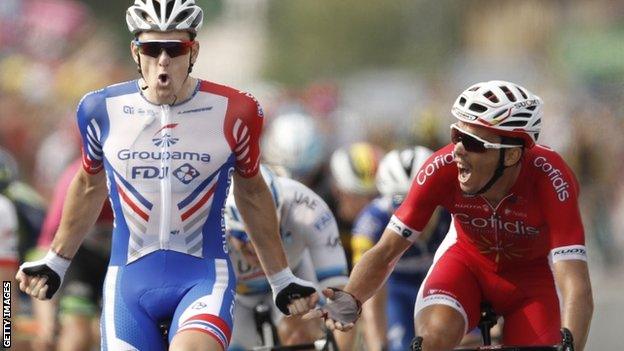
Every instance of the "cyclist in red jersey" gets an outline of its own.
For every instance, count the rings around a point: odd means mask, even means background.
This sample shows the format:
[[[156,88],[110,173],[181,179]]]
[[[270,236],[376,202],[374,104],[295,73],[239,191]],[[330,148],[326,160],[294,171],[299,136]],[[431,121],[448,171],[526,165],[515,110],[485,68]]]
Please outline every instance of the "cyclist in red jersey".
[[[351,329],[359,314],[360,303],[371,297],[389,275],[401,254],[416,240],[437,206],[442,206],[452,213],[454,223],[436,255],[426,278],[420,289],[415,308],[416,334],[422,337],[422,350],[449,350],[458,345],[465,332],[475,327],[478,321],[481,301],[489,301],[496,312],[504,317],[503,343],[521,345],[556,344],[561,340],[559,329],[564,326],[573,333],[576,350],[584,349],[593,310],[593,302],[584,246],[584,232],[578,206],[578,184],[571,170],[557,153],[548,148],[535,144],[541,128],[542,100],[537,96],[512,82],[490,81],[472,85],[458,97],[451,112],[459,121],[451,126],[452,143],[435,152],[419,171],[406,199],[393,216],[379,243],[366,253],[354,269],[345,291],[323,291],[332,300],[322,311],[310,312],[307,317],[324,314],[328,327],[343,330]]]

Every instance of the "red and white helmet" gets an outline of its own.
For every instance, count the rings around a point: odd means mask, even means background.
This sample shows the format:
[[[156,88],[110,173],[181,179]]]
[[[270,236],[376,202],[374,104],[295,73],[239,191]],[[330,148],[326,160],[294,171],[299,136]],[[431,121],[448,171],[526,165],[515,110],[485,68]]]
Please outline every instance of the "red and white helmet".
[[[126,13],[126,20],[128,28],[132,34],[136,35],[137,33],[145,31],[153,31],[164,32],[177,30],[181,30],[196,33],[203,23],[203,12],[201,8],[195,4],[195,0],[135,0],[133,5],[129,7]]]
[[[491,129],[504,136],[522,139],[527,148],[534,147],[541,130],[542,108],[543,103],[541,98],[521,86],[505,81],[494,80],[473,85],[461,93],[452,107],[451,112],[456,118],[463,122],[485,127]]]

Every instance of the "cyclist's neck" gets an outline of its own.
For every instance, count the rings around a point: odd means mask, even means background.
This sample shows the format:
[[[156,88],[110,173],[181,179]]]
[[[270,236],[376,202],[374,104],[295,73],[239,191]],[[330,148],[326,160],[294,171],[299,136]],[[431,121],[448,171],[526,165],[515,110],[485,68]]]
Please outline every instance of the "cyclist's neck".
[[[502,176],[494,183],[491,188],[482,195],[492,206],[496,207],[500,202],[503,198],[509,195],[510,191],[518,179],[521,169],[521,162],[511,167],[505,169]]]

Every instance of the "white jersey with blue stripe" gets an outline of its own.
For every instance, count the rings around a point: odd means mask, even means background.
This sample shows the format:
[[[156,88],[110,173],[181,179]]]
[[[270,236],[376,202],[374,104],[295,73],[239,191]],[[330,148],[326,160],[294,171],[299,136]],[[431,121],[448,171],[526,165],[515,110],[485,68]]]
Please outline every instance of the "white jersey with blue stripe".
[[[289,266],[298,277],[318,282],[320,287],[339,286],[346,284],[348,277],[346,257],[340,241],[336,221],[327,204],[316,194],[304,185],[292,179],[281,177],[276,177],[281,199],[279,218],[279,225],[282,242],[288,261]],[[246,295],[270,294],[270,287],[264,273],[260,267],[251,267],[246,261],[240,252],[231,249],[230,255],[238,281],[236,293]]]
[[[83,166],[88,173],[95,173],[105,169],[110,199],[115,216],[111,262],[111,266],[130,263],[156,250],[171,250],[203,258],[223,258],[227,257],[222,212],[231,177],[231,172],[235,170],[245,177],[256,175],[258,168],[258,141],[262,125],[262,111],[253,97],[237,90],[205,81],[199,81],[193,96],[186,101],[173,105],[153,105],[142,96],[137,80],[108,87],[86,95],[78,106],[78,122],[83,142]]]

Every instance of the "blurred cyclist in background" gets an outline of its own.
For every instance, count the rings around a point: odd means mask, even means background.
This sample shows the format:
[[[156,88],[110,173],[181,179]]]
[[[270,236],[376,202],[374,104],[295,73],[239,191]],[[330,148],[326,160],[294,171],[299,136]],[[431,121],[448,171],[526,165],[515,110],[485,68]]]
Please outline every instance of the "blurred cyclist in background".
[[[265,130],[262,142],[263,158],[268,165],[278,165],[287,169],[293,179],[296,179],[317,192],[323,181],[323,167],[327,153],[325,139],[316,122],[311,116],[301,112],[291,112],[276,116]]]
[[[275,176],[269,169],[262,165],[262,173],[271,190],[276,207],[282,242],[287,255],[289,265],[297,277],[316,283],[318,289],[330,287],[343,287],[348,279],[346,258],[340,241],[336,222],[329,208],[321,198],[303,184],[288,178]],[[289,345],[310,343],[322,337],[319,320],[304,321],[297,317],[286,317],[276,308],[271,300],[271,288],[261,268],[253,245],[249,240],[246,227],[236,206],[235,200],[231,194],[227,198],[225,215],[227,236],[230,247],[230,256],[238,279],[234,328],[230,350],[235,351],[247,350],[260,345],[254,322],[254,307],[261,303],[272,306],[271,312],[273,321],[277,327],[281,345]],[[339,346],[343,349],[341,343],[345,335],[338,335]]]
[[[10,281],[14,281],[15,274],[19,265],[18,250],[17,251],[18,241],[17,233],[18,225],[17,214],[13,205],[9,199],[0,194],[0,242],[2,243],[0,246],[0,277],[2,282]],[[13,298],[11,304],[17,303],[17,298]],[[11,291],[11,296],[18,296]],[[12,310],[12,313],[16,314],[17,310]]]
[[[451,125],[451,143],[434,153],[419,171],[406,198],[392,217],[379,242],[365,254],[354,269],[344,292],[323,291],[333,301],[323,307],[327,316],[326,324],[332,328],[349,329],[358,318],[359,301],[366,301],[377,291],[394,268],[398,259],[415,241],[419,240],[436,208],[442,206],[453,214],[454,224],[435,255],[433,264],[421,286],[415,308],[416,339],[413,349],[428,351],[451,350],[460,343],[465,333],[475,327],[480,317],[480,306],[483,301],[489,302],[495,311],[504,318],[503,343],[509,345],[552,345],[562,342],[561,327],[569,329],[573,335],[575,349],[582,351],[586,342],[593,310],[592,291],[587,264],[584,231],[578,204],[579,186],[573,173],[562,158],[554,150],[535,144],[541,131],[542,115],[542,99],[515,83],[500,81],[488,81],[472,85],[459,95],[450,111],[458,121]],[[307,316],[323,314],[315,310]]]
[[[5,149],[0,146],[0,193],[11,201],[17,213],[18,225],[17,233],[18,237],[17,249],[19,261],[22,262],[26,259],[29,259],[29,255],[36,246],[37,240],[42,227],[46,212],[46,206],[44,201],[34,189],[19,179],[19,170],[18,165],[14,157]]]
[[[87,234],[68,269],[63,285],[58,295],[60,326],[58,345],[58,350],[83,350],[87,351],[99,346],[99,317],[101,309],[103,284],[110,254],[110,243],[113,226],[113,214],[109,202],[105,202],[102,211],[95,224]],[[67,167],[56,184],[53,196],[38,243],[38,248],[42,258],[48,250],[59,227],[67,193],[72,180],[81,167],[82,160],[78,159]],[[53,340],[56,329],[56,304],[35,301],[35,314],[40,326],[40,332],[35,337],[41,340],[42,345],[48,344]]]
[[[331,156],[330,165],[332,182],[331,187],[331,198],[328,199],[328,203],[337,220],[342,243],[346,253],[350,270],[352,259],[351,236],[354,222],[357,216],[378,194],[375,181],[376,174],[383,152],[379,147],[369,143],[360,142],[335,150]]]
[[[22,290],[39,299],[50,299],[56,292],[84,237],[95,222],[108,194],[115,213],[115,219],[110,260],[105,282],[103,316],[101,324],[103,350],[165,350],[170,343],[170,350],[227,350],[233,324],[235,277],[228,257],[223,222],[223,207],[231,181],[235,184],[234,195],[272,289],[277,305],[284,314],[301,314],[314,305],[318,297],[312,284],[295,277],[290,270],[279,237],[277,220],[271,194],[259,171],[259,142],[263,121],[263,113],[258,103],[249,93],[189,76],[199,53],[199,43],[194,39],[203,22],[203,10],[192,0],[135,0],[126,12],[126,24],[134,37],[129,46],[140,75],[139,79],[115,85],[87,94],[79,103],[77,117],[82,140],[83,165],[70,185],[59,228],[45,258],[22,265],[17,276]],[[170,322],[167,343],[163,340],[160,324]]]
[[[422,239],[410,246],[400,258],[385,284],[373,297],[362,306],[362,316],[368,351],[388,350],[395,351],[407,350],[411,341],[414,337],[414,329],[413,312],[418,290],[433,260],[433,255],[449,230],[450,216],[443,208],[438,208],[421,234]],[[376,184],[381,195],[373,200],[358,216],[354,224],[352,242],[354,266],[360,260],[363,254],[379,241],[393,213],[403,201],[414,178],[422,165],[433,152],[421,145],[410,148],[390,151],[381,161],[376,176]]]

